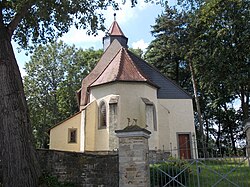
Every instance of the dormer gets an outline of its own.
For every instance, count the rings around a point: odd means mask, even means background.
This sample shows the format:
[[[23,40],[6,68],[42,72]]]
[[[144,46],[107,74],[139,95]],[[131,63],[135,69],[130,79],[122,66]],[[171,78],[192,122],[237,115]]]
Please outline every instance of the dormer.
[[[128,43],[128,38],[124,35],[121,29],[115,19],[114,21],[106,34],[105,38],[104,36],[103,39],[103,46],[104,52],[108,47],[115,39],[119,41],[119,42],[124,48],[128,48],[127,41]]]

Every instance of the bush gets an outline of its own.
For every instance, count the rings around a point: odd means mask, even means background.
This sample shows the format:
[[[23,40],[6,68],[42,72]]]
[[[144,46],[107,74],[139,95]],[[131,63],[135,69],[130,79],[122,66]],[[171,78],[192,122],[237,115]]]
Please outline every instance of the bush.
[[[163,186],[167,184],[169,184],[166,186],[182,186],[187,184],[188,180],[189,172],[190,172],[190,168],[186,168],[188,167],[188,162],[181,160],[173,158],[169,158],[168,161],[156,164],[150,165],[150,177],[151,185],[152,187],[159,186]],[[182,185],[179,184],[181,183]],[[174,177],[174,181],[173,179]]]

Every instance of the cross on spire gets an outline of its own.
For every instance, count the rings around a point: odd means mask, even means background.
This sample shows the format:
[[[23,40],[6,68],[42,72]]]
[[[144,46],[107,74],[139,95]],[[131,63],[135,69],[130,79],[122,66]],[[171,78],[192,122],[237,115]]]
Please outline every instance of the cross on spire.
[[[114,13],[114,21],[116,21],[116,13]]]

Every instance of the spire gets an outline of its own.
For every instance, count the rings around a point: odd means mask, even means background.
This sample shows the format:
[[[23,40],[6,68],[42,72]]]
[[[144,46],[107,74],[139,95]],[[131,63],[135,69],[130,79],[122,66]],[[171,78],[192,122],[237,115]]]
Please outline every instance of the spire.
[[[121,45],[126,48],[128,47],[127,45],[128,39],[124,34],[121,29],[116,20],[116,13],[114,13],[114,20],[107,33],[106,32],[106,36],[103,39],[103,44],[104,52],[110,44],[116,39],[120,42]]]
[[[113,36],[124,36],[125,37],[121,29],[116,21],[114,21],[111,26],[108,32],[108,34],[112,35]]]

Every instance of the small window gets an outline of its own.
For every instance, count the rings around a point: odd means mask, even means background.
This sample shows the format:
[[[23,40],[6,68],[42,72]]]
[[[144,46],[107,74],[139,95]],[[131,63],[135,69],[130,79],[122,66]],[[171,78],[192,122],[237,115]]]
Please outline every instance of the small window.
[[[107,122],[106,117],[107,119],[106,112],[106,106],[105,102],[101,102],[99,109],[99,128],[106,128],[107,126]]]
[[[77,141],[77,129],[68,129],[68,142],[71,143],[76,143]]]
[[[150,125],[154,131],[157,131],[157,117],[155,105],[150,103],[151,104],[146,104],[146,123],[149,127]]]

